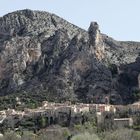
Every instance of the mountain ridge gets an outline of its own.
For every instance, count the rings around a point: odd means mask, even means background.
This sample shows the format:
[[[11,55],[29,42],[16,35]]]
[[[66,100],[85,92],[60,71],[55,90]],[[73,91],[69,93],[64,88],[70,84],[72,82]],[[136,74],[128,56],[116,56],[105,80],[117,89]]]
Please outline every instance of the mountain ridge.
[[[88,31],[82,29],[53,14],[46,12],[27,10],[28,9],[14,12],[6,15],[0,18],[0,93],[1,97],[5,95],[14,95],[19,96],[24,93],[33,98],[36,96],[43,95],[43,99],[51,100],[59,102],[69,100],[75,102],[85,102],[104,103],[107,96],[112,104],[124,104],[131,103],[139,99],[135,97],[139,96],[139,81],[138,77],[140,72],[139,63],[140,43],[138,42],[126,41],[128,42],[121,41],[117,41],[104,34],[100,33],[99,26],[96,22],[91,22]]]

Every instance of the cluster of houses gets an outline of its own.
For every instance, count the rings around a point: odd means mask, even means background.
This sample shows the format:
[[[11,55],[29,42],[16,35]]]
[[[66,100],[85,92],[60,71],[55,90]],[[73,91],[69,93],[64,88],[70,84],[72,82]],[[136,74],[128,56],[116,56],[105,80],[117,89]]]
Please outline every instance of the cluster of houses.
[[[4,120],[14,116],[15,118],[15,116],[21,119],[24,117],[32,117],[38,115],[45,115],[49,117],[50,116],[58,115],[61,113],[69,114],[72,116],[75,114],[83,114],[87,112],[91,112],[96,113],[98,121],[101,117],[104,112],[110,112],[114,114],[115,114],[119,111],[123,111],[123,110],[127,109],[131,112],[139,112],[140,110],[140,102],[135,103],[131,105],[125,106],[119,105],[101,104],[86,104],[82,103],[72,104],[70,102],[62,103],[56,103],[44,101],[42,104],[42,106],[35,109],[24,109],[24,111],[19,111],[12,109],[11,109],[0,111],[0,124],[2,124]],[[133,121],[132,118],[114,118],[114,122],[117,122],[118,124],[123,122],[128,125],[131,126],[133,125]]]

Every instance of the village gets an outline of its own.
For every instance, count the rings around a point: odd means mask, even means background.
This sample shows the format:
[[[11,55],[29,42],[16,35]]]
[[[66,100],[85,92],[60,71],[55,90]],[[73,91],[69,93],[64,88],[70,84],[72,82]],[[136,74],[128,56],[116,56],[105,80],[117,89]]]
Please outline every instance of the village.
[[[48,121],[48,126],[54,124],[63,124],[65,121],[65,124],[69,121],[73,122],[75,125],[78,121],[78,123],[82,123],[85,118],[82,116],[87,113],[91,113],[96,116],[97,120],[97,124],[100,124],[109,120],[113,119],[114,124],[118,125],[119,126],[125,126],[129,127],[133,126],[133,115],[140,113],[140,102],[137,102],[133,104],[125,106],[121,105],[111,105],[107,102],[106,104],[87,104],[81,103],[71,104],[71,102],[59,103],[57,103],[45,101],[43,103],[42,101],[42,106],[35,109],[30,109],[26,108],[22,111],[20,111],[13,109],[9,109],[0,111],[0,125],[1,125],[5,122],[7,122],[10,128],[14,129],[18,129],[18,125],[17,124],[25,119],[30,118],[36,118],[40,116],[44,116]],[[121,112],[125,112],[129,113],[129,117],[124,117],[116,116]],[[109,115],[107,114],[113,114],[114,117],[113,118],[108,117]],[[17,103],[20,104],[20,100],[21,99],[17,98]]]

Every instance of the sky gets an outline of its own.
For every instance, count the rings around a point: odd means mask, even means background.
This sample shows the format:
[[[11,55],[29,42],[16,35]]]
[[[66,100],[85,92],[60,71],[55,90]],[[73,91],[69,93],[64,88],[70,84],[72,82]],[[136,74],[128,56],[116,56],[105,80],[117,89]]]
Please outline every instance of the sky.
[[[140,41],[140,0],[0,0],[0,16],[2,16],[10,12],[17,10],[25,9],[38,10],[46,11],[52,13],[54,13],[59,16],[78,26],[87,30],[89,26],[91,21],[97,21],[100,27],[101,32],[110,36],[117,40],[128,41]]]

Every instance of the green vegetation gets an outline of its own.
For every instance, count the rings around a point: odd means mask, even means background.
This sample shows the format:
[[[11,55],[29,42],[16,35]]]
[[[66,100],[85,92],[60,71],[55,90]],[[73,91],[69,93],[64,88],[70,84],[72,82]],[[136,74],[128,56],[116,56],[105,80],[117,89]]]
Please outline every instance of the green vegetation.
[[[38,123],[40,127],[41,128],[45,128],[47,124],[47,119],[45,117],[41,116],[38,118]]]
[[[86,132],[80,133],[75,134],[72,136],[70,131],[67,128],[63,129],[59,127],[58,126],[57,132],[56,132],[55,128],[53,134],[50,130],[50,132],[44,131],[37,133],[36,134],[30,131],[25,131],[21,134],[20,134],[16,132],[10,131],[5,133],[4,136],[0,136],[0,140],[140,140],[140,131],[136,131],[129,129],[124,128],[115,130],[116,131],[107,131],[100,133],[91,132],[93,133]]]
[[[73,137],[71,140],[100,140],[98,136],[95,134],[83,133],[84,134],[79,134]]]
[[[109,68],[111,72],[113,77],[114,77],[118,74],[118,70],[117,65],[113,64],[110,64],[109,62],[108,67]]]
[[[39,107],[37,106],[41,106],[42,102],[42,101],[47,100],[49,100],[48,93],[45,91],[40,94],[38,93],[29,93],[25,92],[21,93],[16,93],[4,96],[1,96],[0,99],[0,110],[3,110],[9,108],[14,108],[18,110],[23,110],[25,108],[29,108],[33,109]],[[21,103],[22,103],[24,104],[18,105],[16,101],[16,97],[19,97],[21,101]]]
[[[134,101],[139,101],[140,97],[140,91],[139,90],[135,90],[135,91],[132,95],[133,102]]]

